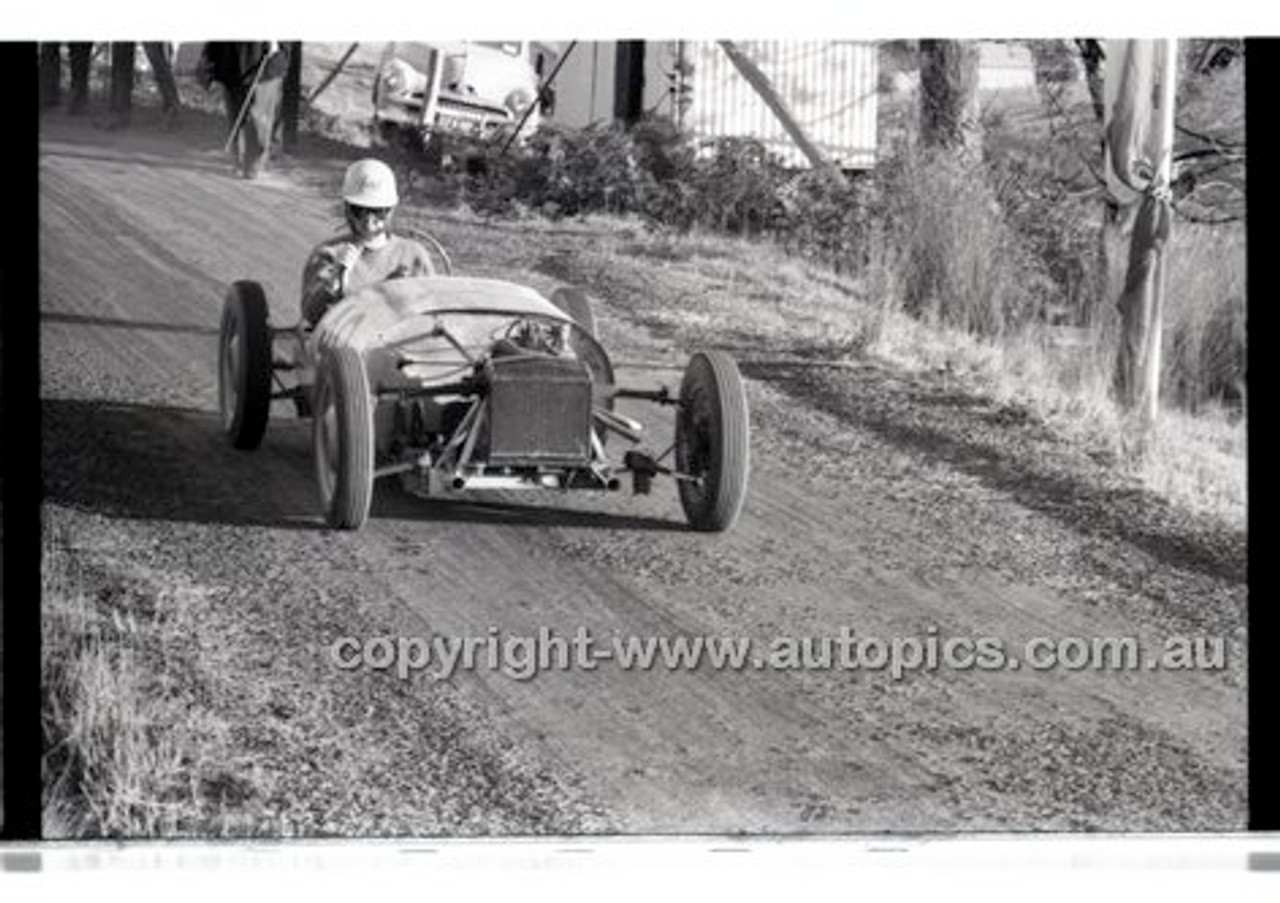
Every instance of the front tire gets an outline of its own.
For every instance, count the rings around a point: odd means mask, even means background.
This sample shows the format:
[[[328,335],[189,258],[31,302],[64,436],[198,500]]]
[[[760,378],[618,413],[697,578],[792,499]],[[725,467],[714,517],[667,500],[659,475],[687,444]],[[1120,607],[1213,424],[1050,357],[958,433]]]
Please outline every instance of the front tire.
[[[682,474],[698,477],[697,483],[682,479],[677,484],[682,507],[690,524],[695,530],[713,532],[726,531],[736,519],[744,502],[749,471],[749,421],[745,392],[737,366],[731,356],[719,351],[695,353],[686,368],[680,391],[680,402],[676,422],[676,469]]]
[[[338,529],[358,530],[367,520],[372,498],[374,475],[374,406],[363,357],[357,349],[343,346],[333,349],[325,358],[319,370],[315,391],[313,442],[317,481],[327,524]]]
[[[266,429],[271,401],[272,353],[267,301],[260,283],[245,280],[233,283],[224,300],[219,342],[219,407],[224,434],[233,446],[240,449],[257,449]]]

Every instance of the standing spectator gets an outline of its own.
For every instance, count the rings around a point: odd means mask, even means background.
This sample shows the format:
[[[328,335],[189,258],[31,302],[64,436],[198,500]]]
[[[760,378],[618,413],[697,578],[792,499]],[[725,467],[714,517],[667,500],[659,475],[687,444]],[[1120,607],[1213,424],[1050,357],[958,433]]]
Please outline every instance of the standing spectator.
[[[88,42],[70,42],[68,46],[70,61],[71,80],[68,113],[74,115],[83,113],[87,109],[89,93],[89,73],[93,44]],[[61,103],[62,51],[61,42],[47,42],[40,45],[40,96],[42,108],[54,107]]]
[[[229,126],[234,132],[237,171],[245,178],[254,179],[260,174],[268,162],[273,132],[281,97],[284,76],[288,68],[288,53],[276,42],[210,42],[205,45],[202,60],[202,72],[206,86],[215,81],[222,86]]]
[[[129,126],[131,119],[136,48],[133,42],[112,42],[110,46],[111,71],[109,105],[109,114],[105,124],[108,129]],[[171,63],[164,43],[150,43],[143,44],[161,96],[166,128],[177,124],[180,101]],[[76,42],[69,44],[71,67],[71,87],[68,113],[74,115],[87,111],[89,96],[89,76],[93,44]],[[61,98],[61,45],[57,43],[41,44],[40,72],[41,106],[48,107],[59,105]]]
[[[118,128],[128,126],[131,120],[136,54],[136,42],[112,42],[111,47],[111,86],[107,128]],[[177,125],[180,106],[179,95],[166,45],[160,42],[145,42],[143,46],[162,100],[162,113],[166,130]]]
[[[165,129],[176,127],[179,122],[179,113],[181,105],[179,93],[173,71],[172,52],[172,45],[164,42],[144,42],[143,47],[162,100],[162,111]]]

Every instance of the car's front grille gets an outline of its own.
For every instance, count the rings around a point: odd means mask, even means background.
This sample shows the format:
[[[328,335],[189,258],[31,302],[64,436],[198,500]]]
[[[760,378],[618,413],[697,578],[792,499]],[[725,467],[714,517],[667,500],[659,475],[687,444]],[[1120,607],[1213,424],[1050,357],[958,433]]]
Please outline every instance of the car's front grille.
[[[592,394],[590,377],[581,363],[572,359],[536,356],[496,358],[490,364],[490,436],[487,463],[496,466],[512,466],[524,464],[584,465],[590,461],[591,411]]]

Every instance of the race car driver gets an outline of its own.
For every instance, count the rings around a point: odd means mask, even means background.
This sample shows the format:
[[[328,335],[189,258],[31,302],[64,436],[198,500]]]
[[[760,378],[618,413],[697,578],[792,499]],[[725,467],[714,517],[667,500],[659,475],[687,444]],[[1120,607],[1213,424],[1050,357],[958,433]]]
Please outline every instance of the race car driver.
[[[391,217],[399,201],[395,177],[389,166],[379,160],[367,158],[351,164],[344,175],[342,194],[347,231],[318,245],[311,253],[304,267],[301,304],[304,321],[313,327],[331,306],[344,297],[374,283],[389,279],[435,274],[427,251],[418,241],[390,233]]]

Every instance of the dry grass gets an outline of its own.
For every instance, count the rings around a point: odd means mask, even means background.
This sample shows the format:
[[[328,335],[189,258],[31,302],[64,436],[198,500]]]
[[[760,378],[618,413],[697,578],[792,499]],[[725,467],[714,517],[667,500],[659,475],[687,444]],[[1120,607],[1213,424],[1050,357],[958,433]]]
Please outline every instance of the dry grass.
[[[945,153],[914,151],[904,152],[883,167],[884,192],[891,198],[887,213],[890,249],[900,252],[888,262],[896,269],[901,306],[914,316],[983,335],[1000,335],[1031,318],[1049,289],[1047,277],[1037,271],[1036,260],[999,211],[999,205],[978,164]]]
[[[1196,411],[1206,399],[1219,398],[1225,393],[1243,393],[1245,376],[1246,236],[1243,224],[1211,227],[1180,222],[1175,226],[1167,280],[1162,384],[1168,397],[1187,410]]]
[[[55,536],[47,535],[44,545],[42,608],[42,720],[44,739],[44,836],[53,838],[98,837],[216,836],[227,831],[226,804],[217,795],[218,777],[226,766],[230,727],[198,700],[215,689],[215,677],[200,666],[196,610],[205,596],[196,589],[161,585],[145,574],[113,575]]]
[[[1219,517],[1242,530],[1246,527],[1248,494],[1247,477],[1247,431],[1244,419],[1231,416],[1219,409],[1202,411],[1196,415],[1166,408],[1157,424],[1150,452],[1138,465],[1139,475],[1152,490],[1195,511]]]
[[[1189,511],[1211,516],[1242,530],[1247,520],[1247,421],[1219,406],[1203,407],[1196,415],[1164,403],[1155,431],[1141,454],[1129,442],[1125,416],[1111,396],[1112,357],[1105,328],[1070,330],[1040,327],[998,340],[980,339],[965,333],[928,327],[896,311],[887,316],[880,337],[867,350],[907,369],[943,370],[965,380],[997,400],[1023,406],[1066,438],[1100,448],[1150,490]]]

